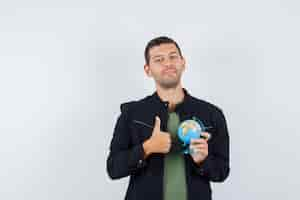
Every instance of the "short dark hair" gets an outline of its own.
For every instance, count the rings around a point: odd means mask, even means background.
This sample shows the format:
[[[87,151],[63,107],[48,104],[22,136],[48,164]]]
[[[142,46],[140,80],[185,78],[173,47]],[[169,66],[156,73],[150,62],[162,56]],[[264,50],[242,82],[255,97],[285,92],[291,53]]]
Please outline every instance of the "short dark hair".
[[[149,41],[146,46],[144,53],[145,60],[146,64],[149,64],[150,57],[149,53],[150,49],[156,46],[158,46],[162,44],[164,44],[171,43],[175,45],[178,50],[181,57],[182,57],[181,49],[180,48],[176,41],[166,36],[159,36],[161,37],[157,37]]]

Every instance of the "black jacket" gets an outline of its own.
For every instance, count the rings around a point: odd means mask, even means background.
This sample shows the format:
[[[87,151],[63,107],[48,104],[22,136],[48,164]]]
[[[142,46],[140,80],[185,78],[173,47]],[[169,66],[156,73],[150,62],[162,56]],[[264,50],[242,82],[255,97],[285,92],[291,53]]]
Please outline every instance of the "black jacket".
[[[158,115],[161,120],[161,130],[166,132],[166,127],[168,112],[168,102],[163,102],[155,91],[151,96],[148,96],[140,100],[121,104],[121,113],[117,121],[110,146],[110,151],[107,160],[107,170],[108,174],[111,179],[118,179],[124,177],[131,176],[125,198],[127,200],[162,200],[163,196],[164,154],[155,153],[143,160],[144,153],[142,143],[152,135],[152,128],[139,122],[154,126],[155,116]],[[179,114],[181,122],[182,121],[196,117],[202,121],[206,127],[213,127],[208,130],[212,136],[208,143],[208,156],[201,166],[196,165],[189,154],[184,154],[188,196],[188,200],[211,200],[211,190],[210,181],[217,182],[222,182],[228,177],[230,168],[229,165],[229,137],[225,118],[221,110],[214,105],[191,96],[184,88],[185,96],[183,103],[178,106],[175,111]]]

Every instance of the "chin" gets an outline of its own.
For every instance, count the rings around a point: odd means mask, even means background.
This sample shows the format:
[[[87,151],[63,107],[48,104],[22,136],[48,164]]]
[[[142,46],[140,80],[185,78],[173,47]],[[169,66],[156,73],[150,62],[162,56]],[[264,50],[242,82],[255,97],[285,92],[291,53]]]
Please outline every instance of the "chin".
[[[161,87],[167,89],[172,88],[176,88],[178,86],[179,82],[177,81],[175,82],[166,82],[160,83]]]

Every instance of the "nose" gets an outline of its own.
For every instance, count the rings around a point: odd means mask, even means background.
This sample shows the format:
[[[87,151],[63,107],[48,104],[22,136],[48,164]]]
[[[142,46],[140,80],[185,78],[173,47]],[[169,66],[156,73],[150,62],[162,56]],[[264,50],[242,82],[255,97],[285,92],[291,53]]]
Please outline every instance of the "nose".
[[[169,58],[165,58],[163,62],[163,65],[166,66],[170,66],[171,64],[171,62]]]

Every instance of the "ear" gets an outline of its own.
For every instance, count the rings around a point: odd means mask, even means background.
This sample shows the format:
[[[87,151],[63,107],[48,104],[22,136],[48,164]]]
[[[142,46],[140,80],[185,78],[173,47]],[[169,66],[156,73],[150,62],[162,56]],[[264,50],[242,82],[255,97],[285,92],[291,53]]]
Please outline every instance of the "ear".
[[[148,77],[152,77],[151,70],[150,71],[150,66],[147,64],[144,65],[144,70],[146,74]]]
[[[184,57],[182,57],[182,63],[183,61],[182,65],[183,67],[183,71],[185,71],[186,67],[186,61]]]

